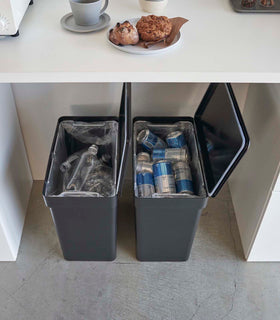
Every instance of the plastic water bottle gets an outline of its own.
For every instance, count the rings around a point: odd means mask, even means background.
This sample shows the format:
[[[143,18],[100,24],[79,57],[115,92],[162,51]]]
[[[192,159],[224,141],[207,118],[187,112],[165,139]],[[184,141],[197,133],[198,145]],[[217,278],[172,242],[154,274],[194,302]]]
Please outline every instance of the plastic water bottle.
[[[73,172],[72,176],[69,181],[66,187],[66,190],[71,191],[81,191],[84,185],[88,178],[89,173],[93,170],[93,168],[98,166],[100,163],[99,159],[97,157],[98,147],[95,145],[91,145],[88,149],[87,151],[82,154],[77,166]]]

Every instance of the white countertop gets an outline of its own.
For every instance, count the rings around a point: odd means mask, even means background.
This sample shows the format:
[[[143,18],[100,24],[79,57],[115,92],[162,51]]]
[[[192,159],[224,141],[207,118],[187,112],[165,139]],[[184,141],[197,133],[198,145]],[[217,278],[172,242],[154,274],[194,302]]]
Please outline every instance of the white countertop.
[[[182,29],[182,39],[181,44],[168,52],[156,55],[144,56],[133,55],[116,50],[106,40],[107,29],[96,33],[84,34],[77,34],[64,30],[60,25],[60,18],[71,10],[67,0],[34,0],[34,5],[29,8],[20,28],[20,36],[16,38],[8,37],[0,40],[0,82],[120,82],[124,81],[141,82],[280,82],[280,43],[279,39],[280,25],[280,14],[238,14],[232,10],[229,0],[170,0],[167,8],[164,14],[170,17],[182,16],[190,20]],[[111,0],[107,12],[112,17],[111,26],[121,20],[134,17],[139,17],[146,14],[139,8],[137,0]]]

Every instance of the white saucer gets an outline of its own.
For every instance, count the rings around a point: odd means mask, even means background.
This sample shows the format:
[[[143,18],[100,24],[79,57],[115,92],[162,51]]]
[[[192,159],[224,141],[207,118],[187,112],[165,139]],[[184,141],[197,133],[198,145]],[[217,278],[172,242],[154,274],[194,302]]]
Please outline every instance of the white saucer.
[[[76,24],[72,13],[69,13],[62,17],[61,21],[61,25],[67,30],[74,32],[81,33],[85,33],[92,32],[100,30],[104,28],[108,25],[110,21],[110,17],[109,15],[105,13],[100,16],[100,19],[98,23],[94,25],[88,26],[81,26]]]

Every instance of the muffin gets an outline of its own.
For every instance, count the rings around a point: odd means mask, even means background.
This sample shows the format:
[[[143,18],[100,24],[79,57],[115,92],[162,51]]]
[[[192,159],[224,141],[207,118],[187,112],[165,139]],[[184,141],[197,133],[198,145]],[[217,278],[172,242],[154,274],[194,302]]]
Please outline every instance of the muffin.
[[[274,6],[275,2],[274,4],[274,0],[261,0],[260,3],[260,5],[266,7],[270,7]]]
[[[146,41],[158,41],[162,39],[164,39],[169,36],[172,30],[172,23],[167,17],[163,16],[160,16],[151,15],[147,16],[144,16],[137,22],[136,27],[138,31],[140,39]]]
[[[256,0],[242,0],[241,5],[243,6],[241,7],[247,8],[251,8],[255,7],[256,3]]]
[[[115,27],[109,31],[109,40],[113,43],[117,45],[133,45],[138,43],[139,41],[139,37],[138,32],[135,26],[132,25],[129,21],[125,21],[123,24],[117,23]]]

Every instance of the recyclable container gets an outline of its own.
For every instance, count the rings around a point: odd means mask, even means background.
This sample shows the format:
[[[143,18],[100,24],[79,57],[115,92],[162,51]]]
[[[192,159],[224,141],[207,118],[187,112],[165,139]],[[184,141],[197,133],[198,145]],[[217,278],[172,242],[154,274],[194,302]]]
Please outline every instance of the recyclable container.
[[[111,261],[115,259],[116,253],[117,213],[118,201],[118,197],[121,191],[129,144],[130,139],[128,135],[130,131],[131,84],[123,84],[122,94],[119,117],[63,117],[59,119],[56,130],[49,158],[43,192],[43,196],[46,204],[50,209],[57,232],[65,260],[105,261]],[[105,126],[116,126],[118,134],[112,139],[112,158],[115,181],[115,194],[111,197],[98,197],[76,194],[64,197],[55,192],[60,182],[60,178],[59,165],[68,158],[68,156],[81,149],[90,145],[82,145],[66,132],[59,136],[60,126],[60,122],[70,120],[92,123],[96,126],[96,132],[100,132]]]
[[[136,217],[136,242],[137,258],[142,261],[183,261],[188,260],[202,210],[206,207],[208,197],[215,197],[248,148],[249,144],[249,138],[230,84],[210,84],[193,118],[189,117],[139,117],[133,119],[133,142],[134,192],[134,202]],[[188,144],[195,196],[175,194],[166,196],[155,194],[149,198],[139,198],[136,180],[136,154],[144,150],[137,142],[137,134],[146,127],[163,140],[169,132],[177,130],[183,131]]]

